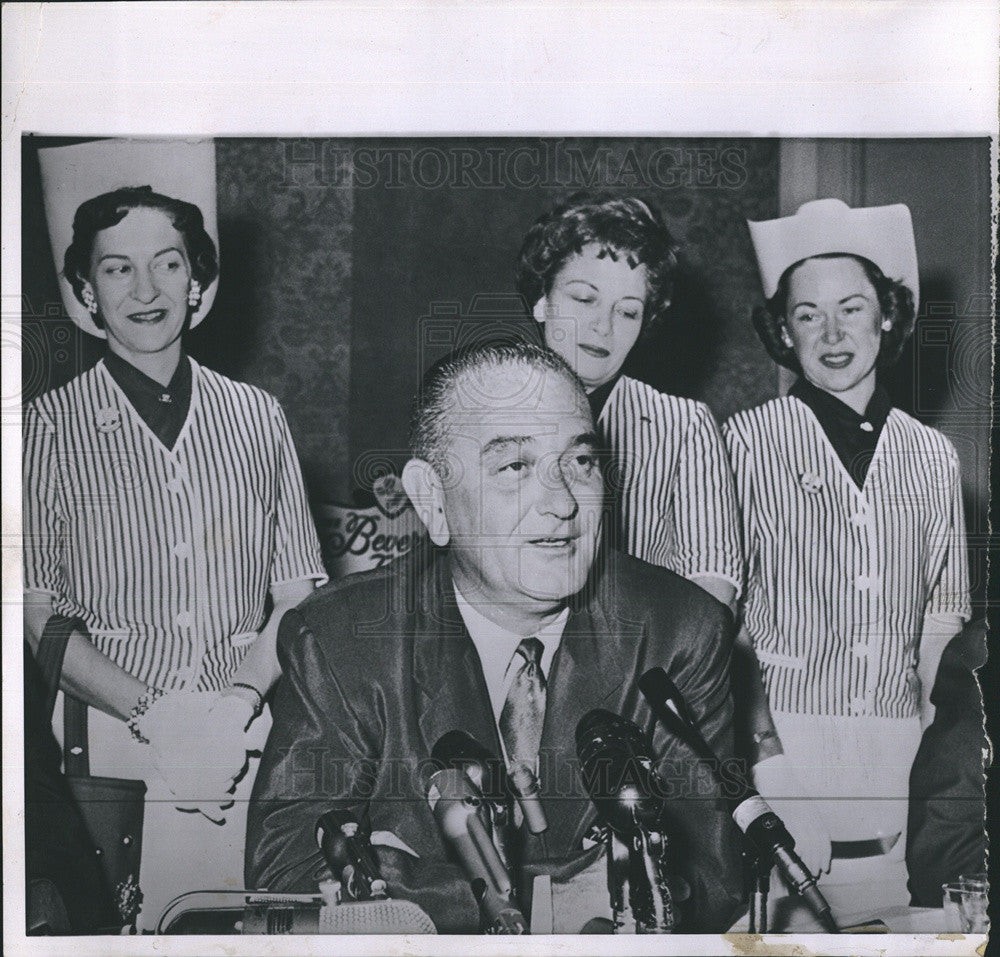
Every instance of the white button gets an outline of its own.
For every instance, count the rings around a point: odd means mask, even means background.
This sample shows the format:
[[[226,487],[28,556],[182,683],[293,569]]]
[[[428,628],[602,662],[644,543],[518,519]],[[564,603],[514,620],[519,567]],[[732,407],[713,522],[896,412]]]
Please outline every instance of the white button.
[[[193,615],[188,611],[183,611],[178,614],[175,619],[175,623],[180,627],[186,628],[191,626],[194,621]]]
[[[857,657],[862,658],[868,654],[869,646],[865,643],[858,643],[853,646],[852,651]]]
[[[178,542],[173,549],[173,554],[179,559],[185,560],[189,558],[191,554],[191,546],[186,542]]]
[[[860,429],[868,433],[873,433],[874,429],[873,425],[867,421],[862,421],[860,424]]]
[[[184,484],[182,479],[176,476],[167,482],[167,488],[172,492],[179,493],[183,490]]]
[[[854,698],[851,703],[851,710],[853,714],[862,714],[865,710],[865,700],[862,698]]]
[[[867,511],[858,511],[851,515],[851,521],[858,526],[862,526],[869,523],[869,516]]]
[[[870,577],[866,575],[858,575],[855,580],[856,589],[863,592],[868,590],[871,586],[872,583]]]

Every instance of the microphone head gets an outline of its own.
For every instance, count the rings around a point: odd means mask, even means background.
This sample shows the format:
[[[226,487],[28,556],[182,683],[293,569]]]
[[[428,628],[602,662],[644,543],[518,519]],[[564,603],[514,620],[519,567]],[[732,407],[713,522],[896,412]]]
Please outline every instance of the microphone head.
[[[483,801],[482,793],[461,768],[445,768],[430,775],[427,788],[427,801],[432,811],[441,799],[452,802],[466,802],[472,805],[477,805]]]
[[[593,709],[585,714],[578,722],[575,735],[578,757],[581,750],[596,741],[619,740],[631,750],[645,751],[645,740],[641,730],[638,726],[618,715],[604,709]]]
[[[434,761],[448,765],[457,760],[483,761],[489,760],[493,757],[486,748],[467,732],[460,729],[454,729],[441,736],[434,745],[431,752],[431,756]]]
[[[641,730],[634,723],[603,709],[594,709],[582,718],[576,729],[577,753],[584,783],[601,819],[620,835],[633,835],[639,826],[657,827],[663,808],[663,795],[652,767],[651,748]]]
[[[455,729],[441,736],[432,748],[431,759],[437,765],[463,770],[488,800],[502,802],[513,793],[504,764],[498,756],[492,754],[466,731]]]
[[[463,838],[468,834],[470,817],[477,816],[485,826],[489,820],[486,803],[481,792],[464,771],[457,768],[446,768],[430,775],[427,793],[427,803],[436,820],[446,837],[454,839]]]
[[[341,830],[344,825],[353,825],[360,832],[370,833],[370,824],[365,808],[351,808],[333,807],[324,812],[317,821],[317,828],[323,827]]]
[[[342,858],[345,864],[351,860],[346,847],[347,837],[355,837],[361,841],[366,842],[370,839],[371,827],[366,809],[342,808],[332,808],[320,816],[316,821],[315,835],[318,846],[333,855],[338,861]]]

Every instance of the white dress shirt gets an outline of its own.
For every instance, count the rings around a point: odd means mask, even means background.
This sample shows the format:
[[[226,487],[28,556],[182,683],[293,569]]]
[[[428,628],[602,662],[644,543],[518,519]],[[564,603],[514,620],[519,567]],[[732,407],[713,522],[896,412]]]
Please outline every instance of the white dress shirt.
[[[498,722],[511,683],[518,669],[510,667],[518,646],[526,636],[517,635],[492,622],[473,607],[462,595],[457,586],[453,585],[459,610],[478,653],[495,717]],[[543,648],[541,663],[542,673],[548,678],[553,658],[558,647],[568,618],[568,607],[559,616],[539,630],[535,635],[542,642]]]

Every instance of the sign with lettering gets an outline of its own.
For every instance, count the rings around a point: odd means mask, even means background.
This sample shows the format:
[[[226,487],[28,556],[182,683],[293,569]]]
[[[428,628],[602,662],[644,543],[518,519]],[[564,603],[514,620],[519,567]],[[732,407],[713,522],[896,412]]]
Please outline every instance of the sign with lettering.
[[[352,573],[380,567],[410,552],[425,539],[426,531],[395,476],[387,476],[375,484],[375,505],[366,507],[350,506],[333,503],[313,505],[320,537],[325,565],[332,578],[339,578]]]

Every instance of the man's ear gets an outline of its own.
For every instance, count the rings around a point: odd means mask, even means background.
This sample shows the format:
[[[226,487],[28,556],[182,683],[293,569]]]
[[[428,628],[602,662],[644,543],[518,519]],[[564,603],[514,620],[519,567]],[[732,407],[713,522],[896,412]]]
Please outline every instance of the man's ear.
[[[402,474],[402,484],[420,519],[426,527],[432,541],[439,546],[446,546],[451,538],[445,515],[443,487],[440,478],[434,468],[427,462],[421,459],[412,458],[405,465]]]
[[[533,316],[536,321],[543,324],[547,319],[546,306],[546,299],[543,295],[536,303],[533,309]]]

